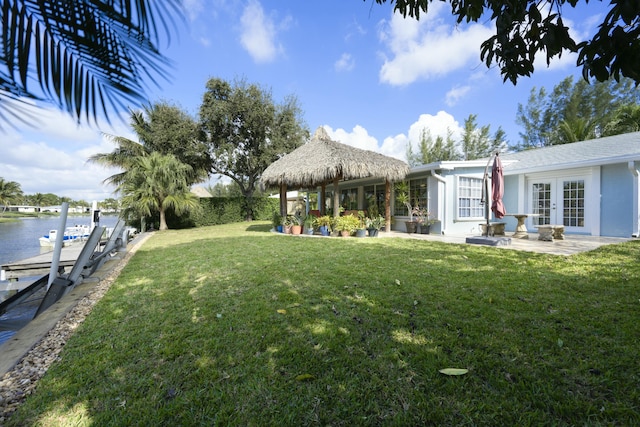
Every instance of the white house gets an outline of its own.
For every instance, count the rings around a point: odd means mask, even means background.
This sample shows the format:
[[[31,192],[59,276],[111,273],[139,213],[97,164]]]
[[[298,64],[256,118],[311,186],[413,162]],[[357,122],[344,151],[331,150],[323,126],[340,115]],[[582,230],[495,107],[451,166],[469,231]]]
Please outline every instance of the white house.
[[[504,170],[505,187],[503,201],[508,214],[530,214],[525,223],[529,229],[541,224],[564,224],[566,234],[620,237],[638,236],[640,225],[640,184],[640,132],[615,136],[500,155]],[[484,206],[481,202],[484,172],[489,159],[471,161],[438,162],[413,168],[408,177],[410,198],[427,207],[433,217],[439,220],[432,228],[432,232],[447,234],[471,234],[479,232],[479,224],[485,221]],[[382,212],[384,196],[384,183],[373,180],[344,181],[340,185],[342,205],[347,209],[366,209],[375,199]],[[393,229],[404,230],[404,220],[408,219],[406,208],[392,201],[394,220]],[[506,231],[515,231],[517,220],[507,215],[501,222],[506,222]]]

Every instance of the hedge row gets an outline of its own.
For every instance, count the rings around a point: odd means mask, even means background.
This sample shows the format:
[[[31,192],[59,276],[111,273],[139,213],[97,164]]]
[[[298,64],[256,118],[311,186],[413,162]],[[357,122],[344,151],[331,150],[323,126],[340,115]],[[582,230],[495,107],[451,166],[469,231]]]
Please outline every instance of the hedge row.
[[[230,198],[226,197],[212,197],[210,198],[201,198],[200,201],[202,208],[200,212],[181,216],[179,217],[172,213],[167,213],[167,221],[169,228],[173,229],[199,227],[205,226],[245,221],[245,211],[244,207],[246,202],[245,198],[239,197]],[[274,212],[279,211],[279,199],[275,198],[259,197],[261,198],[254,198],[253,220],[271,220]]]

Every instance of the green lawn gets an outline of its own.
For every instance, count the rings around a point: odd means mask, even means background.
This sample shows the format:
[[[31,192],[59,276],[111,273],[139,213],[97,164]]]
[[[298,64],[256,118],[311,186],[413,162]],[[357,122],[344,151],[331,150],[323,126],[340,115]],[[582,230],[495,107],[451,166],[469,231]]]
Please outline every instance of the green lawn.
[[[640,333],[640,242],[633,241],[570,257],[407,239],[310,238],[272,234],[267,223],[245,223],[155,234],[134,256],[115,283],[64,348],[62,360],[53,365],[28,401],[11,418],[12,425],[70,426],[107,425],[189,426],[194,425],[347,425],[636,425],[640,423],[640,364],[638,360]],[[468,368],[467,375],[449,376],[439,373],[440,368]]]

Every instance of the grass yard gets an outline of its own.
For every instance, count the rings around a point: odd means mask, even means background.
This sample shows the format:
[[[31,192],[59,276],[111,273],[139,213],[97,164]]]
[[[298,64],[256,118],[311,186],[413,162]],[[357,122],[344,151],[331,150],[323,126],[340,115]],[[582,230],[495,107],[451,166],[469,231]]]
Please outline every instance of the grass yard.
[[[10,425],[69,426],[110,425],[166,426],[259,425],[297,426],[310,425],[621,425],[640,425],[640,364],[638,360],[640,333],[640,242],[635,241],[569,257],[406,239],[307,238],[268,233],[269,225],[261,222],[157,233],[137,252],[112,287],[66,345],[61,358],[42,379],[36,391],[10,419]],[[466,375],[450,376],[438,372],[444,368],[468,368]]]

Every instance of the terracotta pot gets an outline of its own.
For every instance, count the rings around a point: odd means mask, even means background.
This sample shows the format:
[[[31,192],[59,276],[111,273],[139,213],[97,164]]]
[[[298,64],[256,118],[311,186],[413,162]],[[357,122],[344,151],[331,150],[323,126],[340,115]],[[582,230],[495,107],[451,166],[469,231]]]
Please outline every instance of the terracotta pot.
[[[294,225],[292,226],[291,227],[291,234],[298,235],[302,233],[302,226],[298,225]]]

